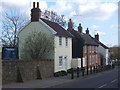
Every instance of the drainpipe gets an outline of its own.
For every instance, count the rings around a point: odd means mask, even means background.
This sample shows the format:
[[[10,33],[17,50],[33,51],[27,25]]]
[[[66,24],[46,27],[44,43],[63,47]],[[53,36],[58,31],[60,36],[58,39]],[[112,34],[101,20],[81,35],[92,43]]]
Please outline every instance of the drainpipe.
[[[87,46],[87,76],[88,74],[88,44]]]

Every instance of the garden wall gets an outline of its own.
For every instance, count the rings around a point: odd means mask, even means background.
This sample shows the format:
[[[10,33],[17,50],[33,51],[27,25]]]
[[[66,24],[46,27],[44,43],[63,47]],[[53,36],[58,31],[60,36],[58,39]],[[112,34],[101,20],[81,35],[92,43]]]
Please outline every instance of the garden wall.
[[[2,63],[2,84],[5,84],[17,82],[25,82],[31,80],[41,79],[45,78],[52,77],[54,72],[54,60],[3,60]]]

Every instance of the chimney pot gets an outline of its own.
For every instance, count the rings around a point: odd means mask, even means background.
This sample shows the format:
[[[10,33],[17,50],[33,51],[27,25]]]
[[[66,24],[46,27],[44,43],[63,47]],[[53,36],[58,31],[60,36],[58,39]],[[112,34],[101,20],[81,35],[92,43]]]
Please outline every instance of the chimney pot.
[[[39,2],[37,2],[37,8],[39,8]]]
[[[82,29],[81,22],[78,27],[78,31],[81,33],[82,33]]]
[[[72,19],[69,19],[68,25],[68,29],[70,32],[73,28],[73,24]]]
[[[31,22],[35,21],[39,21],[39,19],[41,16],[41,10],[39,8],[39,2],[37,2],[37,8],[35,8],[35,2],[33,2],[33,8],[31,10]]]
[[[86,34],[89,34],[89,31],[87,27]]]
[[[99,36],[98,32],[96,36],[95,34],[95,39],[99,41]]]
[[[33,8],[35,8],[35,2],[33,2]]]

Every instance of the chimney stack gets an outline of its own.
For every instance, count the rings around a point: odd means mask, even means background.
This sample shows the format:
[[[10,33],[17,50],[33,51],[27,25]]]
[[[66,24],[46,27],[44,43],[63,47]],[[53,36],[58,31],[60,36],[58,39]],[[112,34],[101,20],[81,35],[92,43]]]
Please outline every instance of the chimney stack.
[[[89,34],[89,31],[87,27],[86,34]]]
[[[37,8],[39,8],[39,2],[37,2]]]
[[[69,19],[68,26],[68,31],[74,30],[73,29],[73,24],[72,19]]]
[[[79,24],[78,29],[79,32],[82,33],[82,28],[81,24]]]
[[[33,2],[33,8],[31,10],[31,22],[38,21],[39,21],[39,19],[41,16],[41,10],[39,8],[39,2],[37,2],[37,7],[35,7],[35,2]]]
[[[35,8],[35,2],[33,2],[33,8]]]
[[[95,39],[99,41],[99,35],[98,33],[95,35]]]

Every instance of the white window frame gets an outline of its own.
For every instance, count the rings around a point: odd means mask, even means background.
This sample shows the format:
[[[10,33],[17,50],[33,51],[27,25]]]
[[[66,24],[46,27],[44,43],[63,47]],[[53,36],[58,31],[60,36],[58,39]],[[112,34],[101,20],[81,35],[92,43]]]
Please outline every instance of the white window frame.
[[[63,57],[61,56],[59,56],[59,67],[62,67],[63,65]]]
[[[89,65],[93,64],[92,63],[91,58],[91,54],[89,57]]]
[[[66,36],[65,40],[65,44],[67,45],[64,46],[68,46],[68,38]]]
[[[62,38],[63,37],[59,36],[59,46],[62,46]]]

